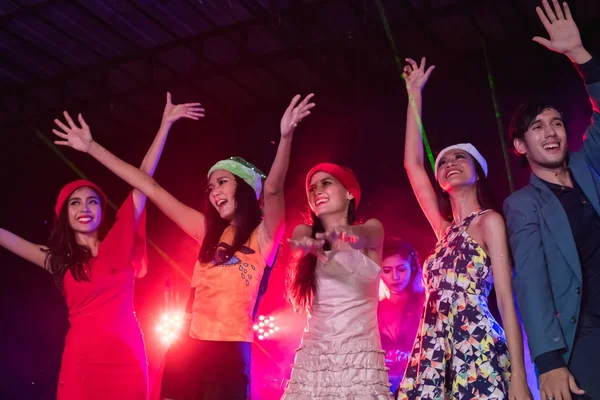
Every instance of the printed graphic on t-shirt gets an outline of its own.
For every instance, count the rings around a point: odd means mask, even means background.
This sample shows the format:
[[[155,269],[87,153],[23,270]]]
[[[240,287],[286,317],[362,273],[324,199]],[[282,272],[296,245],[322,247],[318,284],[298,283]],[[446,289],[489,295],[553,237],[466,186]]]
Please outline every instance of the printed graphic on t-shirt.
[[[244,262],[234,254],[231,255],[231,245],[224,242],[220,242],[216,250],[211,263],[213,266],[222,267],[230,267],[237,266],[239,270],[241,279],[245,280],[246,286],[249,286],[250,281],[255,273],[256,269],[254,265]],[[244,255],[255,254],[255,251],[244,245],[237,251]]]

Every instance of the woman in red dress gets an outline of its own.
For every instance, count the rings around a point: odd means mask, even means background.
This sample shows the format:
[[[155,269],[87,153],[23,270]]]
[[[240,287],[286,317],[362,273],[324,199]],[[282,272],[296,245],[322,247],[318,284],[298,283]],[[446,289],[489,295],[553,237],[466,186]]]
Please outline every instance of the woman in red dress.
[[[98,236],[108,198],[96,184],[86,180],[78,180],[65,185],[60,192],[55,207],[55,220],[48,246],[42,246],[31,243],[5,230],[0,229],[0,245],[31,262],[50,271],[64,294],[69,311],[70,328],[65,341],[57,394],[59,400],[94,400],[119,399],[146,400],[148,395],[148,372],[143,338],[134,312],[133,299],[134,278],[144,276],[146,272],[145,235],[145,195],[134,189],[118,211],[116,221],[103,240]],[[173,105],[168,94],[160,129],[140,168],[151,176],[154,172],[172,123],[182,117],[197,119],[203,115],[198,103]],[[65,112],[68,124],[73,123]]]

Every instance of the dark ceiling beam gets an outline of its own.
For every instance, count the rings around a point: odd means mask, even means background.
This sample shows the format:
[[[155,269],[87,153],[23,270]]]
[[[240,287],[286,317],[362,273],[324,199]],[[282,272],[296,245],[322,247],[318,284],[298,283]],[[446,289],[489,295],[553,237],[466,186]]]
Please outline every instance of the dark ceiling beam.
[[[64,66],[69,66],[63,60],[47,50],[41,47],[37,44],[23,38],[18,35],[11,30],[5,27],[0,27],[0,31],[1,30],[5,32],[29,46],[33,48],[47,56],[47,57]],[[21,100],[25,103],[32,98],[27,91],[20,90],[22,91],[18,91],[5,94],[11,95],[15,95],[22,96],[23,100]],[[97,83],[91,80],[88,76],[81,77],[88,81],[93,87],[97,87]],[[128,123],[117,119],[117,121],[122,124],[124,123],[127,124]],[[107,116],[109,118],[115,119],[116,118]],[[75,101],[79,101],[76,98]]]
[[[56,110],[56,114],[65,109],[72,104],[78,104],[81,100],[74,91],[68,92],[68,88],[64,85],[53,85],[50,89],[57,93],[55,98],[59,99],[58,103],[50,106],[30,95],[29,91],[21,91],[18,95],[20,104],[18,114],[25,115],[27,119],[31,118],[35,118],[35,113],[29,110],[49,109]],[[63,65],[67,65],[61,58],[31,42],[19,36],[6,27],[0,27],[0,28],[14,37],[35,48],[50,58]],[[70,38],[80,45],[89,50],[85,45],[62,29],[40,15],[36,9],[30,11],[30,15],[34,16],[47,25]],[[110,113],[103,113],[102,116],[106,119],[120,125],[125,125],[127,129],[135,129],[128,121],[121,120]],[[83,77],[90,85],[100,92],[104,91],[109,86],[104,82],[99,82],[87,76]],[[143,112],[133,104],[129,104],[138,114]],[[26,7],[18,0],[9,0],[21,7]],[[33,103],[38,103],[39,107],[29,107]],[[98,57],[102,55],[93,50]]]
[[[208,78],[216,76],[222,76],[227,77],[238,68],[248,66],[266,65],[271,62],[276,60],[291,59],[305,52],[309,52],[319,48],[322,44],[314,43],[306,48],[300,49],[290,48],[274,52],[267,55],[258,57],[250,55],[245,59],[226,65],[216,65],[211,69],[200,74],[196,71],[189,71],[189,73],[173,75],[173,78],[160,83],[154,83],[146,81],[137,80],[137,84],[132,88],[124,91],[105,91],[99,92],[97,96],[85,99],[73,98],[67,100],[81,108],[107,103],[114,99],[122,100],[136,94],[145,93],[156,89],[168,87],[168,85],[183,83],[189,84],[189,82],[199,78]],[[46,109],[58,111],[56,105],[45,105],[45,107],[39,107],[38,110]],[[265,106],[280,106],[271,101],[261,102]],[[109,67],[102,71],[107,75],[111,74],[112,69]],[[65,85],[69,80],[60,82],[56,82],[52,85]],[[145,59],[146,63],[151,63],[152,59]],[[26,91],[19,91],[20,95],[28,92]],[[108,80],[104,86],[110,87]],[[225,111],[227,107],[222,107]]]
[[[138,12],[151,21],[162,30],[168,34],[173,40],[178,41],[182,39],[177,34],[167,27],[159,20],[147,11],[138,5],[132,0],[124,0]],[[226,77],[252,97],[256,98],[262,101],[268,100],[262,95],[258,94],[236,79],[232,76]],[[214,67],[219,64],[207,58],[201,53],[199,55],[201,60],[212,67]],[[190,44],[185,46],[188,50],[193,51]],[[177,73],[169,67],[168,67],[171,73]],[[199,89],[196,84],[194,82],[194,86]]]
[[[106,30],[114,35],[126,43],[137,51],[143,51],[139,44],[100,18],[83,5],[78,5],[78,9],[92,19]],[[155,66],[158,65],[165,69],[174,76],[178,74],[169,67],[169,66],[160,60],[156,53],[149,53],[143,58],[147,65],[147,77],[150,82],[154,79]],[[195,85],[195,90],[202,94],[205,99],[210,99],[214,104],[219,104],[219,102],[216,98]],[[140,79],[130,72],[123,68],[117,68],[123,72],[131,79],[142,82]]]
[[[120,91],[115,91],[110,94],[103,94],[90,99],[84,103],[80,103],[84,106],[88,104],[96,104],[99,102],[104,102],[109,101],[111,97],[122,99],[135,95],[142,94],[160,88],[166,88],[171,85],[175,85],[179,83],[188,83],[192,80],[207,79],[214,77],[221,76],[227,77],[235,70],[241,67],[248,67],[255,66],[261,62],[272,62],[277,60],[288,59],[297,56],[297,49],[285,49],[264,56],[249,58],[245,60],[226,65],[220,65],[209,71],[205,71],[199,77],[196,71],[190,71],[173,77],[173,79],[162,82],[157,82],[153,84],[147,84],[143,83],[132,88]]]
[[[36,74],[28,68],[21,64],[15,61],[13,58],[9,57],[5,57],[2,61],[2,63],[12,65],[14,69],[25,71],[29,76],[34,77]]]
[[[26,44],[32,47],[49,58],[62,65],[68,67],[68,65],[59,57],[42,47],[18,35],[11,30],[5,27],[0,27],[4,31]],[[65,92],[66,88],[62,86],[62,89],[57,91],[62,95],[57,96],[62,99],[61,104],[57,108],[65,109],[67,104],[77,103],[82,100],[77,97],[77,92],[69,94]],[[88,75],[81,78],[97,90],[103,91],[107,87],[106,82],[100,83],[92,79]],[[37,9],[30,10],[30,14],[50,26],[62,33],[65,34],[62,29],[56,26],[39,15]],[[113,121],[118,124],[125,125],[129,128],[133,128],[128,122],[117,118],[112,115],[103,113],[106,118]],[[21,98],[21,104],[25,104],[30,103],[33,98],[27,91],[20,91],[19,94]],[[130,106],[139,113],[143,113],[140,109],[131,103]],[[25,6],[17,0],[10,0],[21,7]],[[71,35],[66,34],[70,38],[74,40]],[[52,88],[56,91],[56,87]],[[46,104],[44,108],[48,107]],[[84,48],[88,49],[85,45]]]
[[[32,5],[26,6],[18,10],[11,13],[0,16],[0,26],[8,22],[13,19],[28,15],[32,12],[38,12],[44,9],[58,4],[70,2],[67,0],[48,0],[46,1],[42,1]]]
[[[244,29],[240,30],[241,41],[231,34],[225,35],[225,37],[237,46],[242,53],[242,57],[251,56],[248,50],[249,46],[249,33],[248,35],[249,28],[247,27]],[[285,88],[289,92],[294,92],[294,90],[291,86],[290,83],[279,74],[270,66],[262,62],[258,62],[258,66],[264,69],[267,73],[269,75]],[[211,25],[212,29],[217,29],[218,27],[216,23],[201,9],[198,3],[191,0],[184,0],[183,3],[191,10]]]
[[[142,15],[148,19],[162,30],[168,34],[176,41],[183,40],[156,18],[138,5],[138,4],[131,0],[126,0],[129,5]],[[171,74],[176,77],[180,73],[176,71],[166,63],[160,60],[160,59],[155,52],[152,56],[152,58]],[[205,91],[194,82],[190,83],[197,92],[202,94],[205,99],[209,99],[215,103],[221,103],[216,98]],[[195,49],[189,44],[185,45],[190,51],[195,52]],[[200,51],[199,53],[196,53],[201,59],[206,60]]]
[[[348,5],[353,11],[359,23],[359,29],[352,29],[351,31],[336,35],[327,24],[323,24],[320,20],[312,23],[312,28],[316,30],[325,37],[328,37],[330,42],[329,48],[331,53],[336,53],[340,55],[344,58],[344,69],[347,66],[352,69],[353,74],[350,78],[354,87],[363,87],[365,82],[361,81],[360,77],[379,76],[386,59],[366,57],[361,51],[364,47],[371,47],[370,39],[372,43],[379,43],[379,38],[376,29],[372,29],[367,13],[368,9],[367,5],[372,0],[346,0],[341,3]],[[379,13],[376,21],[380,21]]]
[[[7,108],[5,104],[1,107],[9,113],[8,120],[2,121],[2,125],[6,132],[25,126],[43,130],[47,130],[55,118],[62,118],[62,111],[68,109],[87,115],[93,111],[103,124],[103,129],[118,129],[122,131],[132,132],[136,136],[138,131],[147,129],[145,120],[138,117],[136,126],[132,125],[127,122],[114,117],[110,111],[104,111],[100,112],[101,107],[96,104],[87,104],[86,107],[82,107],[86,101],[76,102],[72,102],[65,90],[58,90],[56,95],[59,99],[58,104],[49,105],[34,96],[28,96],[24,95],[19,98],[18,112]]]
[[[95,108],[99,105],[106,104],[115,99],[123,100],[135,95],[139,95],[151,92],[159,89],[166,90],[174,85],[184,83],[188,84],[191,80],[206,79],[218,76],[227,76],[233,72],[236,68],[256,66],[258,62],[262,62],[266,63],[284,59],[288,59],[297,56],[297,49],[285,49],[263,56],[250,58],[226,65],[221,65],[209,71],[203,72],[200,78],[195,70],[175,76],[172,79],[154,83],[142,82],[129,89],[98,93],[98,95],[87,99],[68,99],[71,103],[76,104],[80,110],[85,110],[89,108]],[[32,99],[40,104],[40,107],[35,107],[37,113],[27,114],[28,118],[41,118],[42,115],[55,115],[64,108],[60,105],[41,104],[39,100],[33,98],[22,92],[21,94],[27,100]],[[222,104],[219,111],[211,111],[211,115],[216,115],[230,113],[233,109]]]
[[[12,85],[0,89],[4,93],[9,93],[46,85],[55,82],[60,82],[75,77],[80,76],[121,64],[147,57],[150,54],[157,54],[184,45],[192,44],[216,37],[224,36],[242,29],[247,29],[254,26],[261,26],[262,22],[255,20],[251,20],[225,27],[221,27],[214,30],[187,37],[180,40],[130,52],[124,55],[111,58],[89,66],[75,68],[47,79],[42,79],[27,85]],[[302,9],[309,10],[315,9],[321,7],[330,0],[320,0],[302,6]],[[293,10],[289,9],[281,14],[287,16],[293,14]]]
[[[263,22],[264,27],[290,47],[299,49],[308,47],[308,40],[303,38],[311,36],[310,28],[307,28],[303,22],[304,16],[303,14],[309,11],[299,2],[294,2],[292,6],[293,12],[286,15],[282,13],[277,15],[274,14],[257,0],[238,0],[241,5],[252,15],[257,19]],[[299,57],[303,63],[321,75],[327,78],[328,83],[332,83],[338,93],[346,93],[351,83],[342,79],[331,67],[333,63],[329,56],[331,55],[331,50],[326,52],[314,54],[303,54],[299,51]],[[279,22],[277,28],[273,28],[271,23],[276,18]],[[295,26],[291,26],[290,20],[296,20]],[[324,62],[322,58],[326,59]]]
[[[31,10],[31,15],[35,16],[39,20],[46,25],[67,37],[87,51],[100,58],[105,56],[92,47],[86,46],[88,45],[75,36],[72,35],[67,31],[41,15],[38,10]],[[107,81],[98,82],[97,80],[88,79],[96,89],[96,90],[100,91],[111,90],[106,84]],[[131,102],[130,106],[139,114],[143,115],[144,111]],[[25,7],[20,0],[9,0],[23,7]],[[129,72],[127,71],[120,70],[125,73]],[[129,74],[134,78],[134,75]],[[77,100],[75,97],[75,103]]]

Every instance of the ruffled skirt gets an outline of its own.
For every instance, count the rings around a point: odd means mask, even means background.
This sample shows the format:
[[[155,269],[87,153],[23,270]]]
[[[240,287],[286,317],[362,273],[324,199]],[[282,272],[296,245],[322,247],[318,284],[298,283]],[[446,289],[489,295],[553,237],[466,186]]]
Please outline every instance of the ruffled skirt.
[[[388,378],[388,369],[385,365],[385,353],[378,344],[371,341],[365,341],[341,345],[326,341],[304,343],[296,351],[295,361],[292,367],[291,378],[286,387],[282,400],[342,399],[355,400],[365,400],[370,399],[389,400],[393,399]]]

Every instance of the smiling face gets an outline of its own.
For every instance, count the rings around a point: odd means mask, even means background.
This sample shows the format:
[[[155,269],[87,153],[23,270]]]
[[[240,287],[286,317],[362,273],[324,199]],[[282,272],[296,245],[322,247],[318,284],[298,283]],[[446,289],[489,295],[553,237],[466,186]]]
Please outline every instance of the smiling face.
[[[307,189],[308,198],[310,207],[317,216],[322,216],[327,214],[340,213],[346,214],[348,209],[349,202],[354,198],[343,185],[331,175],[322,171],[318,171],[311,177],[309,186]]]
[[[234,219],[236,206],[235,195],[237,184],[235,177],[231,172],[224,170],[216,170],[210,175],[207,187],[207,191],[211,205],[216,209],[221,218],[231,222]]]
[[[382,271],[381,278],[392,293],[400,293],[408,287],[410,283],[412,275],[411,265],[410,261],[403,258],[399,254],[395,254],[385,258],[382,262]]]
[[[567,142],[567,132],[561,115],[556,109],[548,108],[541,113],[537,115],[524,134],[522,138],[515,138],[513,144],[516,151],[520,154],[525,155],[531,167],[535,171],[537,167],[552,169],[561,167],[565,164],[568,149]]]
[[[471,186],[476,184],[477,176],[474,159],[466,151],[459,149],[456,149],[445,152],[438,162],[437,179],[441,188],[448,193],[454,188],[462,186]]]
[[[100,197],[96,191],[88,187],[81,187],[73,192],[70,196],[67,202],[67,209],[69,224],[72,229],[78,233],[91,233],[97,231],[102,220],[102,206]]]

